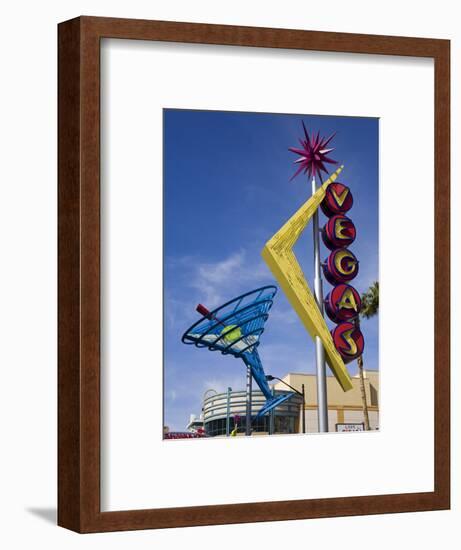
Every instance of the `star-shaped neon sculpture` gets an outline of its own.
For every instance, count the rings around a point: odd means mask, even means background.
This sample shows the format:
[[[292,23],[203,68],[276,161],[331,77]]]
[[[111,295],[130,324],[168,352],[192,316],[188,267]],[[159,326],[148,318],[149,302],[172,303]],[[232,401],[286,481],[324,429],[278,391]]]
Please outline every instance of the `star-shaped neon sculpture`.
[[[316,136],[308,134],[304,122],[302,122],[304,131],[305,139],[299,139],[302,149],[291,147],[288,150],[301,156],[293,162],[300,165],[295,173],[291,178],[290,181],[294,179],[297,175],[303,171],[311,178],[318,176],[321,178],[322,171],[328,174],[325,164],[339,164],[335,161],[326,155],[335,149],[326,147],[336,134],[336,132],[326,139],[320,136],[320,131]]]

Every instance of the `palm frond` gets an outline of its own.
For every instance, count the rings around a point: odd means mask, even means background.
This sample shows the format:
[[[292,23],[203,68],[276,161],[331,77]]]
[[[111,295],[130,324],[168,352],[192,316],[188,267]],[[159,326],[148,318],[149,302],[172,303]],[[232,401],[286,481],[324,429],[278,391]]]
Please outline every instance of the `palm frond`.
[[[378,313],[379,307],[379,282],[375,281],[369,288],[366,292],[362,294],[362,305],[360,315],[364,318],[368,319],[374,316]]]

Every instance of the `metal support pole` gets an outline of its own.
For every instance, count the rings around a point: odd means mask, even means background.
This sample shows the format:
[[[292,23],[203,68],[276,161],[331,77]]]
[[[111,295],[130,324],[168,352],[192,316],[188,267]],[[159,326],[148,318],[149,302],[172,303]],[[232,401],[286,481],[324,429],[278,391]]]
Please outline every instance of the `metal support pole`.
[[[326,378],[325,355],[324,348],[320,338],[317,335],[315,339],[316,357],[317,387],[318,423],[319,432],[328,432],[328,412]],[[319,236],[319,216],[317,210],[313,217],[314,256],[314,292],[317,303],[323,317],[323,293],[321,273],[320,247]],[[312,179],[312,195],[317,191],[315,176]]]
[[[251,436],[251,420],[252,398],[252,381],[251,368],[248,364],[247,367],[246,390],[246,436]]]
[[[306,433],[305,416],[305,386],[303,382],[302,387],[302,433],[304,434]]]
[[[229,437],[230,435],[230,396],[232,389],[233,388],[229,387],[227,389],[227,401],[226,420],[226,436]]]
[[[269,435],[275,434],[274,433],[274,421],[275,409],[272,409],[269,414]],[[275,389],[276,388],[272,387],[272,395],[275,396]]]

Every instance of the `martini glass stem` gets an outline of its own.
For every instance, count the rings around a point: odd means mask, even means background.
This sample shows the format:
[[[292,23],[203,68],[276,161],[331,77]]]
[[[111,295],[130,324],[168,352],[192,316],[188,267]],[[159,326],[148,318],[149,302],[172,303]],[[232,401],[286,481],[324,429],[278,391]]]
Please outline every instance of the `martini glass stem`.
[[[327,390],[326,378],[325,353],[323,345],[319,336],[315,337],[317,392],[318,424],[318,432],[328,432],[328,413]],[[323,317],[324,314],[323,301],[323,294],[321,270],[319,230],[319,214],[317,209],[313,217],[314,261],[314,293],[318,307]],[[312,195],[317,191],[315,176],[312,179]]]

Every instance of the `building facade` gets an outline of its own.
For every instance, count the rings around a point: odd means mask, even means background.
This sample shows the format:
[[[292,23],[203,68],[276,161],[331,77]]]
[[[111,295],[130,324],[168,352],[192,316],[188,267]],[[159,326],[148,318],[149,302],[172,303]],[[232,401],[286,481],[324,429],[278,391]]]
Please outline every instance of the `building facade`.
[[[269,414],[257,419],[256,415],[266,402],[264,395],[258,390],[252,392],[252,435],[273,434],[290,434],[302,432],[302,414],[305,414],[306,433],[318,432],[316,378],[315,374],[289,373],[282,378],[282,382],[275,383],[272,387],[275,396],[289,391],[284,383],[288,384],[301,393],[304,385],[305,402],[303,411],[301,395],[296,394]],[[246,431],[246,391],[232,391],[207,395],[203,402],[202,413],[199,419],[191,418],[187,429],[194,432],[199,423],[208,437],[224,436],[233,431],[235,435],[244,435]],[[352,378],[353,388],[344,393],[333,376],[327,376],[328,414],[329,432],[364,430],[364,414],[359,375]],[[365,393],[371,430],[379,430],[379,371],[366,370],[364,374]]]
[[[202,411],[203,426],[207,436],[225,436],[227,431],[231,432],[236,428],[235,435],[244,435],[246,431],[246,391],[230,391],[223,393],[217,393],[209,396],[204,399]],[[264,434],[297,433],[299,428],[299,422],[302,399],[297,395],[281,404],[276,410],[260,418],[256,418],[257,413],[267,401],[261,391],[255,389],[252,393],[252,435]],[[287,390],[275,390],[274,395],[287,393]]]
[[[363,404],[359,376],[352,376],[353,388],[347,392],[343,392],[333,376],[327,376],[328,418],[329,432],[359,429],[364,422]],[[289,373],[281,379],[301,392],[303,383],[305,391],[305,410],[306,432],[318,432],[316,377],[315,374]],[[372,370],[364,370],[364,379],[365,393],[371,430],[379,429],[379,372]],[[285,387],[283,383],[279,382],[274,385],[276,390]]]

